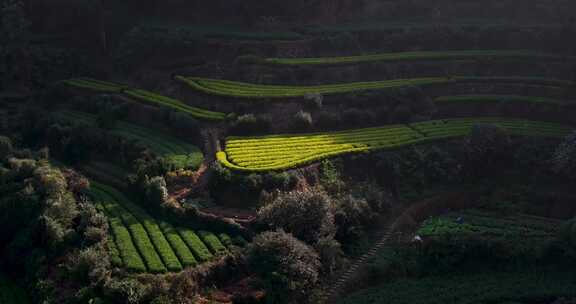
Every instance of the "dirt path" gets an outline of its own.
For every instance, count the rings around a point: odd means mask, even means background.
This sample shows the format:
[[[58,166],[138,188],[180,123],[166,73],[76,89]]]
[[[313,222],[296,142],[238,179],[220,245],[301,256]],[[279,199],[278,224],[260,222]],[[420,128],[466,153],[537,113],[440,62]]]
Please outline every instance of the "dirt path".
[[[350,282],[357,277],[363,267],[373,257],[383,248],[388,244],[389,240],[394,237],[394,224],[388,224],[382,233],[380,240],[376,242],[372,248],[355,261],[347,271],[343,273],[329,291],[326,298],[326,304],[334,304],[341,296],[341,292],[345,291]]]

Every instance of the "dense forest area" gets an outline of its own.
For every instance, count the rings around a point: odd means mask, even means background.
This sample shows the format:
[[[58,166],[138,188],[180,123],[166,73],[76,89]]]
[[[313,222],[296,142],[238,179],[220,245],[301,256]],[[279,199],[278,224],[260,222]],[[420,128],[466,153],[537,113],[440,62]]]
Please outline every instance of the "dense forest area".
[[[0,304],[273,304],[312,303],[347,304],[374,303],[567,304],[576,302],[576,64],[576,2],[565,0],[503,1],[403,0],[187,1],[27,0],[0,0]]]

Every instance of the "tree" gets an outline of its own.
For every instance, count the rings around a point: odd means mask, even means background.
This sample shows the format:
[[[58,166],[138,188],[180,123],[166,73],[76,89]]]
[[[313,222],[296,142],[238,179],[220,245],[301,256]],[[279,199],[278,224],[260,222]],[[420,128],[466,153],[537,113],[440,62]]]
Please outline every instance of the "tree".
[[[337,205],[335,215],[335,222],[338,228],[336,236],[337,239],[344,244],[349,243],[353,243],[359,240],[364,234],[364,229],[374,223],[375,218],[375,214],[366,200],[357,198],[351,195],[347,195],[340,200]]]
[[[248,262],[251,267],[262,279],[267,292],[266,299],[271,303],[286,303],[297,300],[304,299],[309,295],[309,291],[318,283],[321,264],[317,253],[310,247],[293,236],[282,231],[276,231],[274,232],[265,232],[255,237],[252,243],[248,248],[247,253]]]
[[[9,137],[4,136],[0,136],[0,161],[1,161],[13,153],[13,147],[12,142]]]
[[[576,177],[574,174],[576,167],[576,132],[574,132],[567,136],[564,140],[557,148],[552,158],[552,170],[558,174],[564,175],[572,178]]]
[[[160,206],[166,203],[168,199],[168,192],[166,182],[163,176],[156,176],[151,178],[150,178],[146,184],[145,194],[147,199],[149,203],[155,206]]]
[[[317,191],[294,191],[279,195],[271,204],[265,206],[258,210],[257,219],[258,223],[272,230],[282,229],[309,244],[315,244],[322,238],[332,238],[336,232],[332,199],[326,193]]]

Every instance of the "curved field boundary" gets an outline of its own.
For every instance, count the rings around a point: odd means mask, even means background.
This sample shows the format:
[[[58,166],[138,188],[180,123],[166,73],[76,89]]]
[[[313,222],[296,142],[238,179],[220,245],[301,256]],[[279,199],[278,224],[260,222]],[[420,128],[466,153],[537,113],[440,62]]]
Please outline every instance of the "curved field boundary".
[[[184,83],[192,88],[207,94],[230,97],[259,99],[260,98],[275,98],[302,97],[308,94],[320,94],[329,95],[347,93],[370,90],[378,90],[417,86],[427,87],[431,86],[466,83],[505,83],[531,85],[558,87],[567,87],[574,86],[573,82],[569,81],[532,77],[455,77],[451,78],[445,77],[434,77],[407,79],[401,79],[365,82],[360,82],[306,86],[265,85],[225,80],[191,77],[176,76],[175,79]]]
[[[228,250],[217,237],[210,240],[219,250],[210,251],[206,245],[202,241],[192,247],[181,234],[194,234],[195,232],[187,228],[175,227],[164,221],[155,219],[142,209],[130,201],[119,192],[112,188],[95,182],[91,182],[91,189],[89,194],[95,203],[97,208],[106,214],[110,222],[113,241],[108,244],[112,262],[118,266],[123,266],[131,271],[140,272],[163,273],[169,271],[180,271],[186,267],[195,266],[202,262],[210,260],[216,255],[226,254]],[[206,248],[207,252],[202,255],[197,255],[197,247]],[[208,235],[215,235],[207,231]]]
[[[345,154],[395,149],[410,145],[445,139],[460,137],[467,135],[473,125],[481,123],[495,124],[508,130],[511,134],[518,135],[560,137],[569,133],[571,128],[553,123],[492,117],[482,118],[464,118],[428,121],[404,125],[395,125],[380,127],[333,132],[302,134],[275,135],[256,137],[228,137],[225,152],[217,152],[217,159],[225,166],[234,170],[250,172],[261,172],[292,169],[310,163],[316,162],[320,160]]]
[[[110,133],[126,139],[135,141],[150,149],[153,153],[166,159],[177,168],[198,168],[203,160],[203,155],[199,148],[191,144],[182,141],[173,137],[145,128],[140,127],[135,125],[123,122],[119,122],[114,129],[110,130]],[[88,113],[73,111],[62,111],[56,113],[59,117],[92,125],[96,125],[96,116]]]
[[[332,65],[355,64],[369,62],[388,62],[392,63],[401,62],[430,61],[444,61],[490,59],[497,60],[503,60],[519,62],[533,61],[553,61],[576,60],[576,57],[570,57],[526,50],[459,50],[455,51],[432,51],[410,52],[386,53],[367,55],[336,57],[298,58],[267,58],[262,61],[266,64],[295,66],[310,65],[320,66],[327,65]]]
[[[60,81],[61,83],[78,88],[91,90],[101,92],[120,94],[137,100],[143,102],[158,106],[162,106],[170,108],[180,112],[186,113],[198,119],[217,121],[226,119],[226,114],[207,110],[188,105],[179,100],[168,97],[144,90],[133,88],[126,85],[86,78],[77,78]]]
[[[560,106],[567,104],[562,101],[557,99],[535,96],[506,95],[455,95],[453,96],[442,96],[435,99],[434,101],[439,104],[451,104],[474,103],[518,103],[541,104],[557,105]]]

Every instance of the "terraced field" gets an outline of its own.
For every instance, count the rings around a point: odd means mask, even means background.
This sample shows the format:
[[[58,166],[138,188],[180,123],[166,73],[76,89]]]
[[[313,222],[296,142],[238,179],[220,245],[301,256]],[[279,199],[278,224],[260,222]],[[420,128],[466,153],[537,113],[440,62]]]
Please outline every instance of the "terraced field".
[[[505,95],[457,95],[455,96],[444,96],[436,98],[434,101],[439,104],[453,104],[480,103],[518,103],[541,104],[557,105],[561,106],[566,104],[565,102],[555,99],[543,97],[533,96]]]
[[[124,267],[129,271],[138,272],[163,273],[170,271],[179,271],[186,267],[191,267],[203,262],[228,253],[228,248],[221,241],[227,242],[230,238],[226,233],[220,239],[216,234],[206,231],[196,232],[190,229],[181,227],[175,227],[169,223],[161,220],[157,220],[113,188],[91,181],[91,189],[89,194],[98,209],[105,213],[108,217],[112,236],[112,241],[108,243],[113,264]]]
[[[370,90],[381,90],[399,88],[411,86],[417,86],[426,87],[444,85],[468,83],[494,83],[505,84],[503,83],[530,85],[557,87],[569,87],[574,85],[571,81],[558,80],[533,77],[455,77],[451,78],[445,77],[434,77],[407,79],[401,79],[377,81],[319,85],[313,86],[293,86],[256,84],[224,80],[195,77],[191,77],[175,76],[177,80],[182,82],[194,89],[208,94],[231,97],[242,98],[275,98],[302,97],[308,94],[319,94],[330,95],[347,93]]]
[[[472,118],[450,119],[421,122],[407,125],[393,125],[380,127],[333,132],[302,134],[261,136],[257,137],[227,137],[225,152],[217,152],[217,159],[225,166],[235,170],[251,172],[263,172],[275,170],[286,170],[327,158],[350,153],[356,153],[399,148],[404,146],[457,137],[466,136],[474,124],[485,123],[494,124],[505,128],[512,134],[518,135],[559,137],[568,134],[571,128],[553,123],[530,121],[524,120],[489,117],[485,118]]]
[[[0,273],[0,303],[5,304],[25,304],[30,303],[29,299],[28,299],[26,291],[15,285],[7,278]]]
[[[429,61],[438,61],[475,60],[488,58],[492,60],[501,60],[519,62],[554,61],[575,60],[576,58],[550,54],[545,54],[540,52],[525,50],[460,50],[456,51],[432,51],[410,52],[386,53],[366,55],[335,57],[303,58],[267,58],[262,61],[267,64],[295,66],[308,65],[322,66],[329,65],[334,65],[355,64],[369,62],[389,62],[393,63],[400,62]]]
[[[550,240],[556,237],[564,221],[525,215],[511,216],[506,216],[475,210],[467,210],[462,212],[443,215],[426,220],[417,231],[417,234],[423,237],[439,237],[443,236],[462,237],[468,237],[473,236],[487,238],[497,238],[516,237],[545,240]]]
[[[153,153],[166,159],[177,168],[190,168],[195,169],[199,167],[203,160],[203,154],[196,146],[182,141],[174,137],[124,122],[119,122],[114,129],[110,130],[110,133],[129,140],[133,140],[150,149]],[[91,125],[96,125],[96,116],[87,113],[74,111],[63,111],[56,113],[58,117]]]
[[[145,103],[148,103],[153,105],[167,107],[180,112],[186,113],[198,119],[214,121],[224,120],[226,116],[224,113],[211,111],[191,106],[186,104],[179,100],[157,94],[149,91],[133,88],[126,85],[119,84],[87,78],[78,78],[60,81],[69,86],[101,92],[121,94]]]
[[[343,304],[355,304],[378,303],[401,304],[436,304],[455,303],[466,304],[489,303],[533,303],[524,300],[547,299],[554,299],[558,297],[566,297],[570,298],[576,296],[576,283],[573,279],[573,275],[568,271],[563,271],[536,268],[517,272],[495,272],[448,275],[436,277],[426,277],[419,279],[402,279],[379,285],[351,294],[336,303]]]

